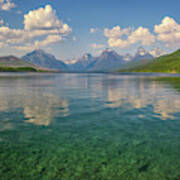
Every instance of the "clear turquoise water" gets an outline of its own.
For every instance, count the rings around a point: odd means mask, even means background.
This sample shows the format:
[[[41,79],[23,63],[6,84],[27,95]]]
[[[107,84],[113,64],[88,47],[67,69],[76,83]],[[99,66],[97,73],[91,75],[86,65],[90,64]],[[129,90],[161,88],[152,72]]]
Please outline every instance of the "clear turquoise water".
[[[171,179],[176,180],[180,180],[180,93],[170,83],[156,81],[157,75],[150,76],[144,75],[90,74],[33,74],[0,74],[0,179],[21,180],[57,179],[68,180],[132,180],[156,180]]]

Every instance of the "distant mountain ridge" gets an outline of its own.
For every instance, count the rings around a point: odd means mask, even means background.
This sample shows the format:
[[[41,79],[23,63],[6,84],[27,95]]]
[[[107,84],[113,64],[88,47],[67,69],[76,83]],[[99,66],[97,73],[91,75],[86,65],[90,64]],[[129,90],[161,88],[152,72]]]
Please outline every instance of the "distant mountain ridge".
[[[70,65],[68,64],[70,70],[77,71],[85,71],[89,72],[96,71],[114,71],[121,67],[125,66],[129,62],[135,62],[143,60],[149,60],[154,58],[153,56],[142,48],[141,49],[140,47],[134,57],[129,54],[127,54],[123,56],[110,49],[107,49],[102,52],[98,57],[94,57],[90,54],[86,54],[81,57],[82,58],[77,59],[75,63],[70,64]]]
[[[47,68],[54,69],[62,71],[83,72],[97,72],[115,71],[118,69],[122,68],[131,62],[133,62],[132,64],[140,63],[137,61],[146,60],[150,60],[154,58],[150,53],[146,51],[141,47],[134,56],[130,55],[131,54],[120,55],[116,52],[115,51],[108,48],[103,51],[98,57],[93,57],[91,54],[87,53],[85,54],[81,57],[77,59],[71,60],[62,61],[57,59],[52,55],[40,49],[32,51],[21,58],[27,62],[28,62]]]
[[[22,57],[23,60],[27,62],[29,62],[40,66],[51,69],[63,71],[67,71],[68,69],[68,67],[65,63],[61,61],[56,59],[55,56],[52,55],[40,49],[36,50],[35,50],[29,53]]]

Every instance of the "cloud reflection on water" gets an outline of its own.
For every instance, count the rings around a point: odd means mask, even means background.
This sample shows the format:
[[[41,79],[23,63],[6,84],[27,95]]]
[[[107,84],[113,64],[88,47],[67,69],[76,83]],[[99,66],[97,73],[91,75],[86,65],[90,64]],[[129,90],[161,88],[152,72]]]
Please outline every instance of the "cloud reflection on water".
[[[115,80],[113,84],[110,82],[102,83],[103,88],[101,89],[107,89],[107,97],[103,97],[106,99],[105,102],[105,106],[111,108],[116,108],[121,107],[126,104],[129,103],[129,107],[136,109],[140,109],[145,108],[149,106],[153,106],[153,110],[157,117],[159,117],[164,120],[168,119],[172,119],[174,118],[173,114],[175,113],[179,113],[180,111],[180,94],[176,92],[176,90],[166,84],[160,83],[154,81],[148,80],[145,78],[139,78],[137,79],[126,79],[122,80],[122,79],[116,81]]]
[[[53,120],[56,116],[63,117],[68,116],[69,114],[69,104],[67,100],[64,97],[58,96],[50,92],[44,90],[44,88],[34,87],[30,87],[26,86],[22,87],[22,84],[17,82],[13,85],[15,85],[13,88],[7,87],[0,88],[0,112],[7,112],[19,109],[23,109],[21,111],[26,119],[25,122],[28,123],[32,123],[36,125],[42,125],[47,126],[51,124]]]

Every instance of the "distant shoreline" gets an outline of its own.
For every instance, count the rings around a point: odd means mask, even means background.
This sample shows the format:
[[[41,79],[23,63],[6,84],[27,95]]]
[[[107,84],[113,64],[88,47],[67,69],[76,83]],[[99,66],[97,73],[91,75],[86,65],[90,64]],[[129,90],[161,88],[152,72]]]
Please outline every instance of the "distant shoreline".
[[[55,73],[64,74],[104,74],[121,75],[126,75],[147,76],[155,76],[170,77],[180,77],[180,73],[176,73],[162,72],[129,72],[131,71],[123,72],[73,72],[67,72],[51,70],[46,70],[31,68],[27,67],[9,68],[8,69],[6,68],[2,70],[1,66],[0,68],[0,73],[50,73],[57,74]]]
[[[33,67],[0,67],[0,72],[44,72],[42,73],[46,72],[50,72],[55,73],[60,71],[55,71],[51,70],[53,71],[49,70],[37,69]]]

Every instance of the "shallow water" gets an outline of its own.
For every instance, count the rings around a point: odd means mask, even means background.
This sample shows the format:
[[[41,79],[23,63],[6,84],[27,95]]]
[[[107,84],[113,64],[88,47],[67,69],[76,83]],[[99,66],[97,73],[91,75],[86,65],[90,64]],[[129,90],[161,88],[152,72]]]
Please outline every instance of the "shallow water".
[[[155,74],[146,75],[126,74],[35,74],[32,73],[24,74],[4,73],[0,75],[0,179],[34,179],[44,179],[93,180],[118,180],[135,179],[150,180],[155,179],[159,180],[167,179],[180,180],[180,92],[170,83],[156,80],[159,75]]]

